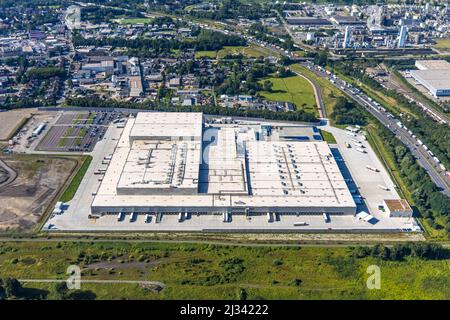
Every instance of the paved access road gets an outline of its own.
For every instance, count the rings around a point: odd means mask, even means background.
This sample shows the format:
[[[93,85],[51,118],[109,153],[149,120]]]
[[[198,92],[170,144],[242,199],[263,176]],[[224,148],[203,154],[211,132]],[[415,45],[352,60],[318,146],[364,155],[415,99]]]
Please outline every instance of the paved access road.
[[[0,166],[6,173],[8,178],[4,182],[0,184],[0,187],[3,187],[8,185],[13,182],[16,178],[17,176],[17,172],[15,171],[7,165],[4,161],[0,160]]]

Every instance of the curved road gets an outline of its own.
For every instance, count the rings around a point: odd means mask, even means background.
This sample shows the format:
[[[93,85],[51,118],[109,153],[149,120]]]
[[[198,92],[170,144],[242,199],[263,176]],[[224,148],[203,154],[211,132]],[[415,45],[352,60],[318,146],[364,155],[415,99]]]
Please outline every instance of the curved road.
[[[304,75],[297,71],[290,69],[292,72],[301,77],[305,79],[310,83],[314,90],[314,92],[319,114],[319,118],[323,119],[327,118],[326,117],[325,109],[320,89],[316,82],[312,79],[310,79]]]
[[[13,182],[16,178],[17,176],[17,172],[15,171],[7,165],[4,161],[0,160],[0,167],[3,168],[6,173],[8,177],[8,179],[2,183],[0,183],[0,188],[8,185]]]

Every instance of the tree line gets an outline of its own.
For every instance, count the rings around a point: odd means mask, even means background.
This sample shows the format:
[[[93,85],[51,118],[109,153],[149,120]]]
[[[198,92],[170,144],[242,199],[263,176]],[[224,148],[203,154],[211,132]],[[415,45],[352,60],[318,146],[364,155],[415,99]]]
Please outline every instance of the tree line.
[[[363,125],[367,124],[367,120],[365,114],[360,111],[355,105],[355,103],[350,101],[344,97],[337,97],[336,103],[330,116],[332,120],[333,120],[335,124],[344,125]]]
[[[131,39],[123,38],[113,38],[107,37],[99,39],[89,38],[91,39],[86,39],[77,32],[74,32],[73,37],[73,42],[75,46],[94,46],[99,47],[104,46],[123,47],[134,50],[132,51],[138,55],[141,52],[147,56],[152,56],[156,57],[161,55],[169,53],[173,50],[180,50],[193,49],[199,51],[216,51],[221,49],[226,46],[243,46],[247,45],[246,40],[238,36],[225,34],[211,30],[201,29],[198,33],[197,37],[193,40],[168,39],[144,38]]]
[[[411,192],[411,196],[420,213],[427,221],[430,226],[436,229],[440,229],[445,228],[446,232],[450,235],[450,198],[440,192],[438,188],[433,182],[423,167],[421,167],[408,149],[397,139],[393,133],[384,128],[377,131],[383,142],[386,149],[395,162],[402,179],[408,187]]]
[[[200,106],[188,106],[174,105],[170,103],[147,101],[139,103],[111,100],[102,100],[95,97],[85,97],[81,98],[68,98],[65,103],[69,106],[88,108],[115,108],[138,109],[142,109],[155,111],[174,112],[202,112],[206,114],[226,116],[261,118],[273,120],[298,121],[301,122],[318,122],[318,119],[312,114],[302,110],[286,112],[276,112],[264,109],[265,110],[256,110],[236,108],[226,108],[212,105]]]
[[[0,300],[46,300],[51,291],[33,288],[25,288],[20,281],[15,278],[8,277],[6,278],[0,279]],[[52,290],[58,300],[94,300],[96,297],[95,293],[89,290],[85,290],[75,289],[69,290],[67,286],[66,282],[60,282],[55,285]]]
[[[356,68],[354,62],[344,62],[329,64],[339,72],[345,75],[359,80],[373,89],[395,99],[399,107],[410,110],[414,115],[414,117],[403,117],[402,122],[410,129],[414,132],[414,134],[426,144],[448,169],[450,166],[450,135],[450,127],[445,124],[438,123],[428,117],[425,113],[415,102],[411,102],[403,95],[394,90],[384,88],[375,80],[364,73],[361,73],[360,70],[364,70],[366,66],[376,65],[375,62],[364,61],[360,63],[360,67]]]
[[[375,118],[370,115],[358,105],[348,101],[346,98],[339,97],[335,107],[330,117],[334,120],[336,124],[353,124],[366,125],[369,121],[377,123],[377,133],[384,144],[384,148],[395,163],[402,180],[404,181],[411,193],[411,197],[420,214],[427,222],[429,226],[437,230],[444,229],[450,236],[450,198],[443,194],[433,182],[425,170],[416,160],[408,148],[401,143],[392,132],[381,126]]]
[[[351,256],[355,258],[362,258],[371,257],[389,261],[401,261],[408,257],[416,257],[425,260],[432,260],[447,259],[449,252],[439,244],[431,243],[409,242],[405,243],[395,244],[391,247],[387,247],[381,244],[378,244],[372,247],[360,246],[350,248]]]

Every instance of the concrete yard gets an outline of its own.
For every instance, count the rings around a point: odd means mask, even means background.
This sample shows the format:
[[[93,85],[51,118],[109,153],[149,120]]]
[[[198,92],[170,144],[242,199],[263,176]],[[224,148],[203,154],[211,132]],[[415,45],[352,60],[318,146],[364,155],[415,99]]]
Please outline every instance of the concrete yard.
[[[333,133],[337,143],[338,150],[344,162],[340,164],[348,168],[348,178],[353,178],[353,183],[362,197],[370,213],[376,216],[382,212],[378,210],[378,205],[382,204],[383,199],[399,199],[400,197],[395,189],[395,185],[388,173],[368,142],[363,140],[361,133],[355,137],[349,136],[345,130],[327,126],[322,129]],[[365,148],[366,153],[362,153],[356,150],[357,149],[353,139],[360,141]],[[365,167],[370,166],[379,170],[379,172],[374,172]],[[386,186],[389,190],[383,190],[378,186]],[[345,143],[349,143],[352,148],[346,148]],[[364,205],[360,205],[360,210],[364,209]]]

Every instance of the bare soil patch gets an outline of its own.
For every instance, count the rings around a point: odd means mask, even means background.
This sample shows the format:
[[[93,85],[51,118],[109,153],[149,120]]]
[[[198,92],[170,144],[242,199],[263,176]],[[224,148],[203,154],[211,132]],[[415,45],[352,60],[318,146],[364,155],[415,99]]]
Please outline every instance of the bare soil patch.
[[[0,231],[15,229],[19,229],[25,231],[33,228],[47,210],[66,182],[77,163],[78,159],[65,157],[49,156],[14,155],[12,156],[0,156],[0,159],[17,172],[18,176],[12,183],[0,189]]]
[[[14,132],[26,118],[31,116],[32,113],[37,111],[37,109],[20,109],[18,110],[13,110],[4,112],[0,112],[0,124],[1,122],[0,131],[0,141],[8,140]]]

